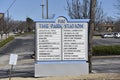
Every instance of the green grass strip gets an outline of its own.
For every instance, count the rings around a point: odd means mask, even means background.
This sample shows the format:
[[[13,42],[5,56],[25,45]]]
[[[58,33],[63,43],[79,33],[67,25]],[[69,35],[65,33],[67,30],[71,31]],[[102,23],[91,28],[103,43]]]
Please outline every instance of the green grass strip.
[[[7,38],[6,39],[1,41],[0,44],[0,48],[7,44],[9,42],[13,40],[14,38],[15,37],[11,36]]]

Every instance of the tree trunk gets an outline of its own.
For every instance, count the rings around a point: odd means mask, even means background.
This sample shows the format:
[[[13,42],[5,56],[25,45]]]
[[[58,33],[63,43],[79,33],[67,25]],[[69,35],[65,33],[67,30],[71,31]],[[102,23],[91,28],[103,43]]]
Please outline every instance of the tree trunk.
[[[89,43],[89,47],[88,54],[89,52],[88,57],[89,61],[88,59],[89,65],[89,73],[93,72],[92,71],[92,59],[91,61],[92,57],[92,48],[93,44],[92,46],[93,42],[93,37],[94,29],[95,15],[95,10],[96,4],[96,0],[91,0],[90,5],[90,17],[89,30],[89,40],[88,45]]]

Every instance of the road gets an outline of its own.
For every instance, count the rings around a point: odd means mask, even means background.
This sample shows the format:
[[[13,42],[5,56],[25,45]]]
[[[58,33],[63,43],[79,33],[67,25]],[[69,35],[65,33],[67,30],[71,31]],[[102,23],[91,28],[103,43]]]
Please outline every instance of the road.
[[[12,53],[18,54],[18,61],[16,67],[15,65],[12,73],[13,76],[26,77],[28,76],[33,77],[34,75],[34,59],[31,59],[31,54],[33,54],[34,50],[34,35],[26,35],[24,36],[16,37],[15,40],[14,40],[11,42],[6,46],[1,49],[0,50],[0,77],[8,77],[9,75],[9,70],[11,66],[7,63],[9,63],[9,55]],[[114,73],[119,72],[120,74],[120,56],[116,56],[118,57],[113,57],[105,58],[101,57],[93,58],[92,60],[93,68],[93,72],[98,73]],[[101,41],[101,43],[105,40],[109,40],[108,43],[110,40],[108,39],[103,39],[103,41]],[[100,42],[99,40],[97,41]],[[114,41],[113,39],[112,41]]]
[[[93,40],[93,44],[94,46],[99,45],[106,45],[104,46],[113,45],[120,45],[120,38],[97,38]]]

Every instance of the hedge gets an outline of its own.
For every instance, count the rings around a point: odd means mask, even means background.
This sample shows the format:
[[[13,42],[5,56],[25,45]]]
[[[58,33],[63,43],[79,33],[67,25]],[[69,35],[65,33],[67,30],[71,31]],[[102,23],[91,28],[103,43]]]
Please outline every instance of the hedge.
[[[120,55],[120,46],[119,45],[117,46],[97,46],[93,47],[93,56],[100,56],[113,55]]]
[[[4,40],[0,42],[0,48],[4,46],[6,44],[14,39],[14,38],[15,37],[11,36],[9,37]]]

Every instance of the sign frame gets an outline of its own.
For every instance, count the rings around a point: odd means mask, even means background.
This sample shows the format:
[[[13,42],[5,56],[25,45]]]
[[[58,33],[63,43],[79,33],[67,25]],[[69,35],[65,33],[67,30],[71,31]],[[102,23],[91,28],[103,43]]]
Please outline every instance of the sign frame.
[[[68,76],[73,75],[71,76],[76,75],[74,76],[78,75],[82,75],[89,74],[89,70],[88,55],[88,27],[89,19],[69,19],[68,17],[60,16],[59,17],[55,17],[55,18],[51,20],[52,19],[48,19],[37,21],[36,21],[35,40],[36,38],[35,42],[36,40],[35,44],[36,54],[35,53],[36,58],[35,67],[35,75],[34,75],[35,77],[56,76]],[[85,48],[86,53],[85,54],[86,58],[82,60],[83,59],[77,60],[39,60],[39,55],[38,57],[39,50],[38,52],[39,47],[39,43],[38,39],[39,41],[38,36],[39,36],[37,32],[40,23],[48,23],[50,24],[55,23],[59,23],[59,20],[60,18],[64,20],[65,21],[60,21],[61,24],[70,23],[83,23],[81,24],[85,23],[86,25],[86,30],[85,37],[86,37],[84,42],[87,42],[85,43],[86,49]],[[69,39],[73,40],[75,41],[72,42],[76,41],[74,40],[75,39],[79,37],[75,37],[72,39],[72,37],[67,37],[65,38],[64,39],[65,40],[69,40]],[[68,35],[69,31],[66,31],[67,35],[65,36],[70,36],[72,35]],[[63,40],[62,42],[63,38],[63,36],[61,36],[62,40],[61,38],[61,42],[63,45]],[[75,33],[76,35],[76,32],[72,32]],[[56,31],[55,31],[56,33],[58,32]],[[84,38],[82,37],[80,37],[80,38]],[[62,29],[61,32],[62,34]],[[78,31],[77,33],[79,34]],[[45,35],[40,35],[43,36]],[[72,44],[72,43],[68,43],[71,44]],[[68,46],[67,48],[69,48]],[[74,50],[73,48],[72,50]]]
[[[47,20],[36,21],[36,28],[35,28],[36,30],[35,30],[36,41],[35,41],[36,44],[35,44],[35,47],[36,47],[36,61],[38,61],[38,62],[44,62],[45,61],[46,62],[47,61],[47,62],[51,62],[51,61],[54,62],[55,61],[56,62],[56,61],[59,61],[60,62],[60,61],[88,61],[88,22],[89,22],[89,19],[69,19],[63,16],[60,16],[52,20],[51,19],[47,19]],[[61,21],[60,24],[63,24],[66,23],[69,24],[69,23],[79,23],[79,24],[86,24],[86,31],[85,31],[85,41],[84,42],[87,42],[85,44],[86,47],[85,47],[86,49],[85,49],[85,52],[86,53],[85,56],[86,56],[86,59],[80,59],[80,60],[62,60],[62,59],[61,60],[39,60],[39,51],[38,50],[39,49],[38,47],[40,46],[38,45],[39,44],[38,37],[39,35],[38,35],[38,26],[42,23],[44,24],[47,24],[48,23],[48,24],[53,24],[53,23],[56,23],[57,24],[57,23],[59,24],[58,20],[59,20],[59,18],[62,18],[67,21],[66,21],[62,23]],[[64,43],[61,41],[61,43]],[[61,30],[62,31],[62,30]],[[62,32],[61,32],[62,33]],[[61,49],[62,49],[62,48]]]

